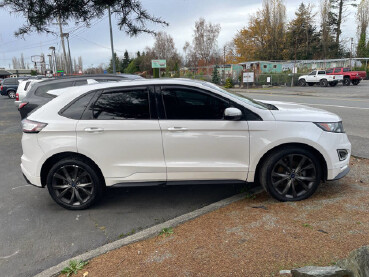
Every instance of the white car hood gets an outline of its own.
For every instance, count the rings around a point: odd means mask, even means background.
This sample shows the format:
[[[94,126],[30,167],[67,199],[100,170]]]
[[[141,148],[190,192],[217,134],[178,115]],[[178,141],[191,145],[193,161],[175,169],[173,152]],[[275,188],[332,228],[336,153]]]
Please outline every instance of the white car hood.
[[[278,110],[269,110],[273,115],[277,121],[288,121],[309,122],[336,122],[341,121],[341,118],[337,115],[333,113],[323,110],[299,104],[286,102],[275,101],[257,100],[264,103],[271,104],[278,108]]]

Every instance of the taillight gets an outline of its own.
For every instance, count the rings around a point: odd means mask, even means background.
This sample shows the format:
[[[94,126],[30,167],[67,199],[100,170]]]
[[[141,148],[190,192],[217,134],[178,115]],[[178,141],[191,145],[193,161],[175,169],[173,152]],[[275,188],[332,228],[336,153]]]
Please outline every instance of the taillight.
[[[18,108],[21,109],[29,103],[27,102],[24,102],[20,103]]]
[[[0,91],[4,90],[3,89],[3,86],[1,84]]]
[[[22,121],[22,129],[24,133],[39,133],[43,128],[47,126],[47,123],[44,123],[30,120],[26,119],[25,119],[23,120]]]
[[[19,93],[16,93],[16,101],[19,101]]]

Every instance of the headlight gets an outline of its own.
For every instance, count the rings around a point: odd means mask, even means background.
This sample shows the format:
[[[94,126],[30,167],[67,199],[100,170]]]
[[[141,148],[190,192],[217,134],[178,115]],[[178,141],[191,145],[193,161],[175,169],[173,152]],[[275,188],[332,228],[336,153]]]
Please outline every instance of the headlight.
[[[324,123],[318,122],[314,123],[320,128],[324,130],[324,131],[338,133],[344,133],[343,125],[342,122],[330,122]]]

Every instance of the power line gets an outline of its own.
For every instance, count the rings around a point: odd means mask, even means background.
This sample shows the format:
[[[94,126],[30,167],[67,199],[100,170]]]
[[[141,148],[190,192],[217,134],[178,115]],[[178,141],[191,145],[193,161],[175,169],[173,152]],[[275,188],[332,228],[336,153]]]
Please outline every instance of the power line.
[[[103,48],[110,50],[111,50],[111,48],[97,43],[93,41],[91,41],[85,38],[78,35],[75,35],[75,37],[77,37],[86,41],[90,43],[96,44],[95,45],[100,47]],[[124,53],[126,51],[115,49],[115,51]]]

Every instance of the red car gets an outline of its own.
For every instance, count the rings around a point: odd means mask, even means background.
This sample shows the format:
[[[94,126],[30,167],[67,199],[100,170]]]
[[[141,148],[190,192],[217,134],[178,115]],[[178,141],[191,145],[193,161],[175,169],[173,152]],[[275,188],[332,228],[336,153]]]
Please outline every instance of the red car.
[[[326,74],[329,75],[343,75],[344,79],[343,80],[343,85],[348,86],[352,83],[353,85],[357,85],[361,82],[360,81],[366,78],[366,72],[364,71],[351,71],[351,69],[349,68],[341,67],[337,67],[335,68],[331,68],[326,71]]]

